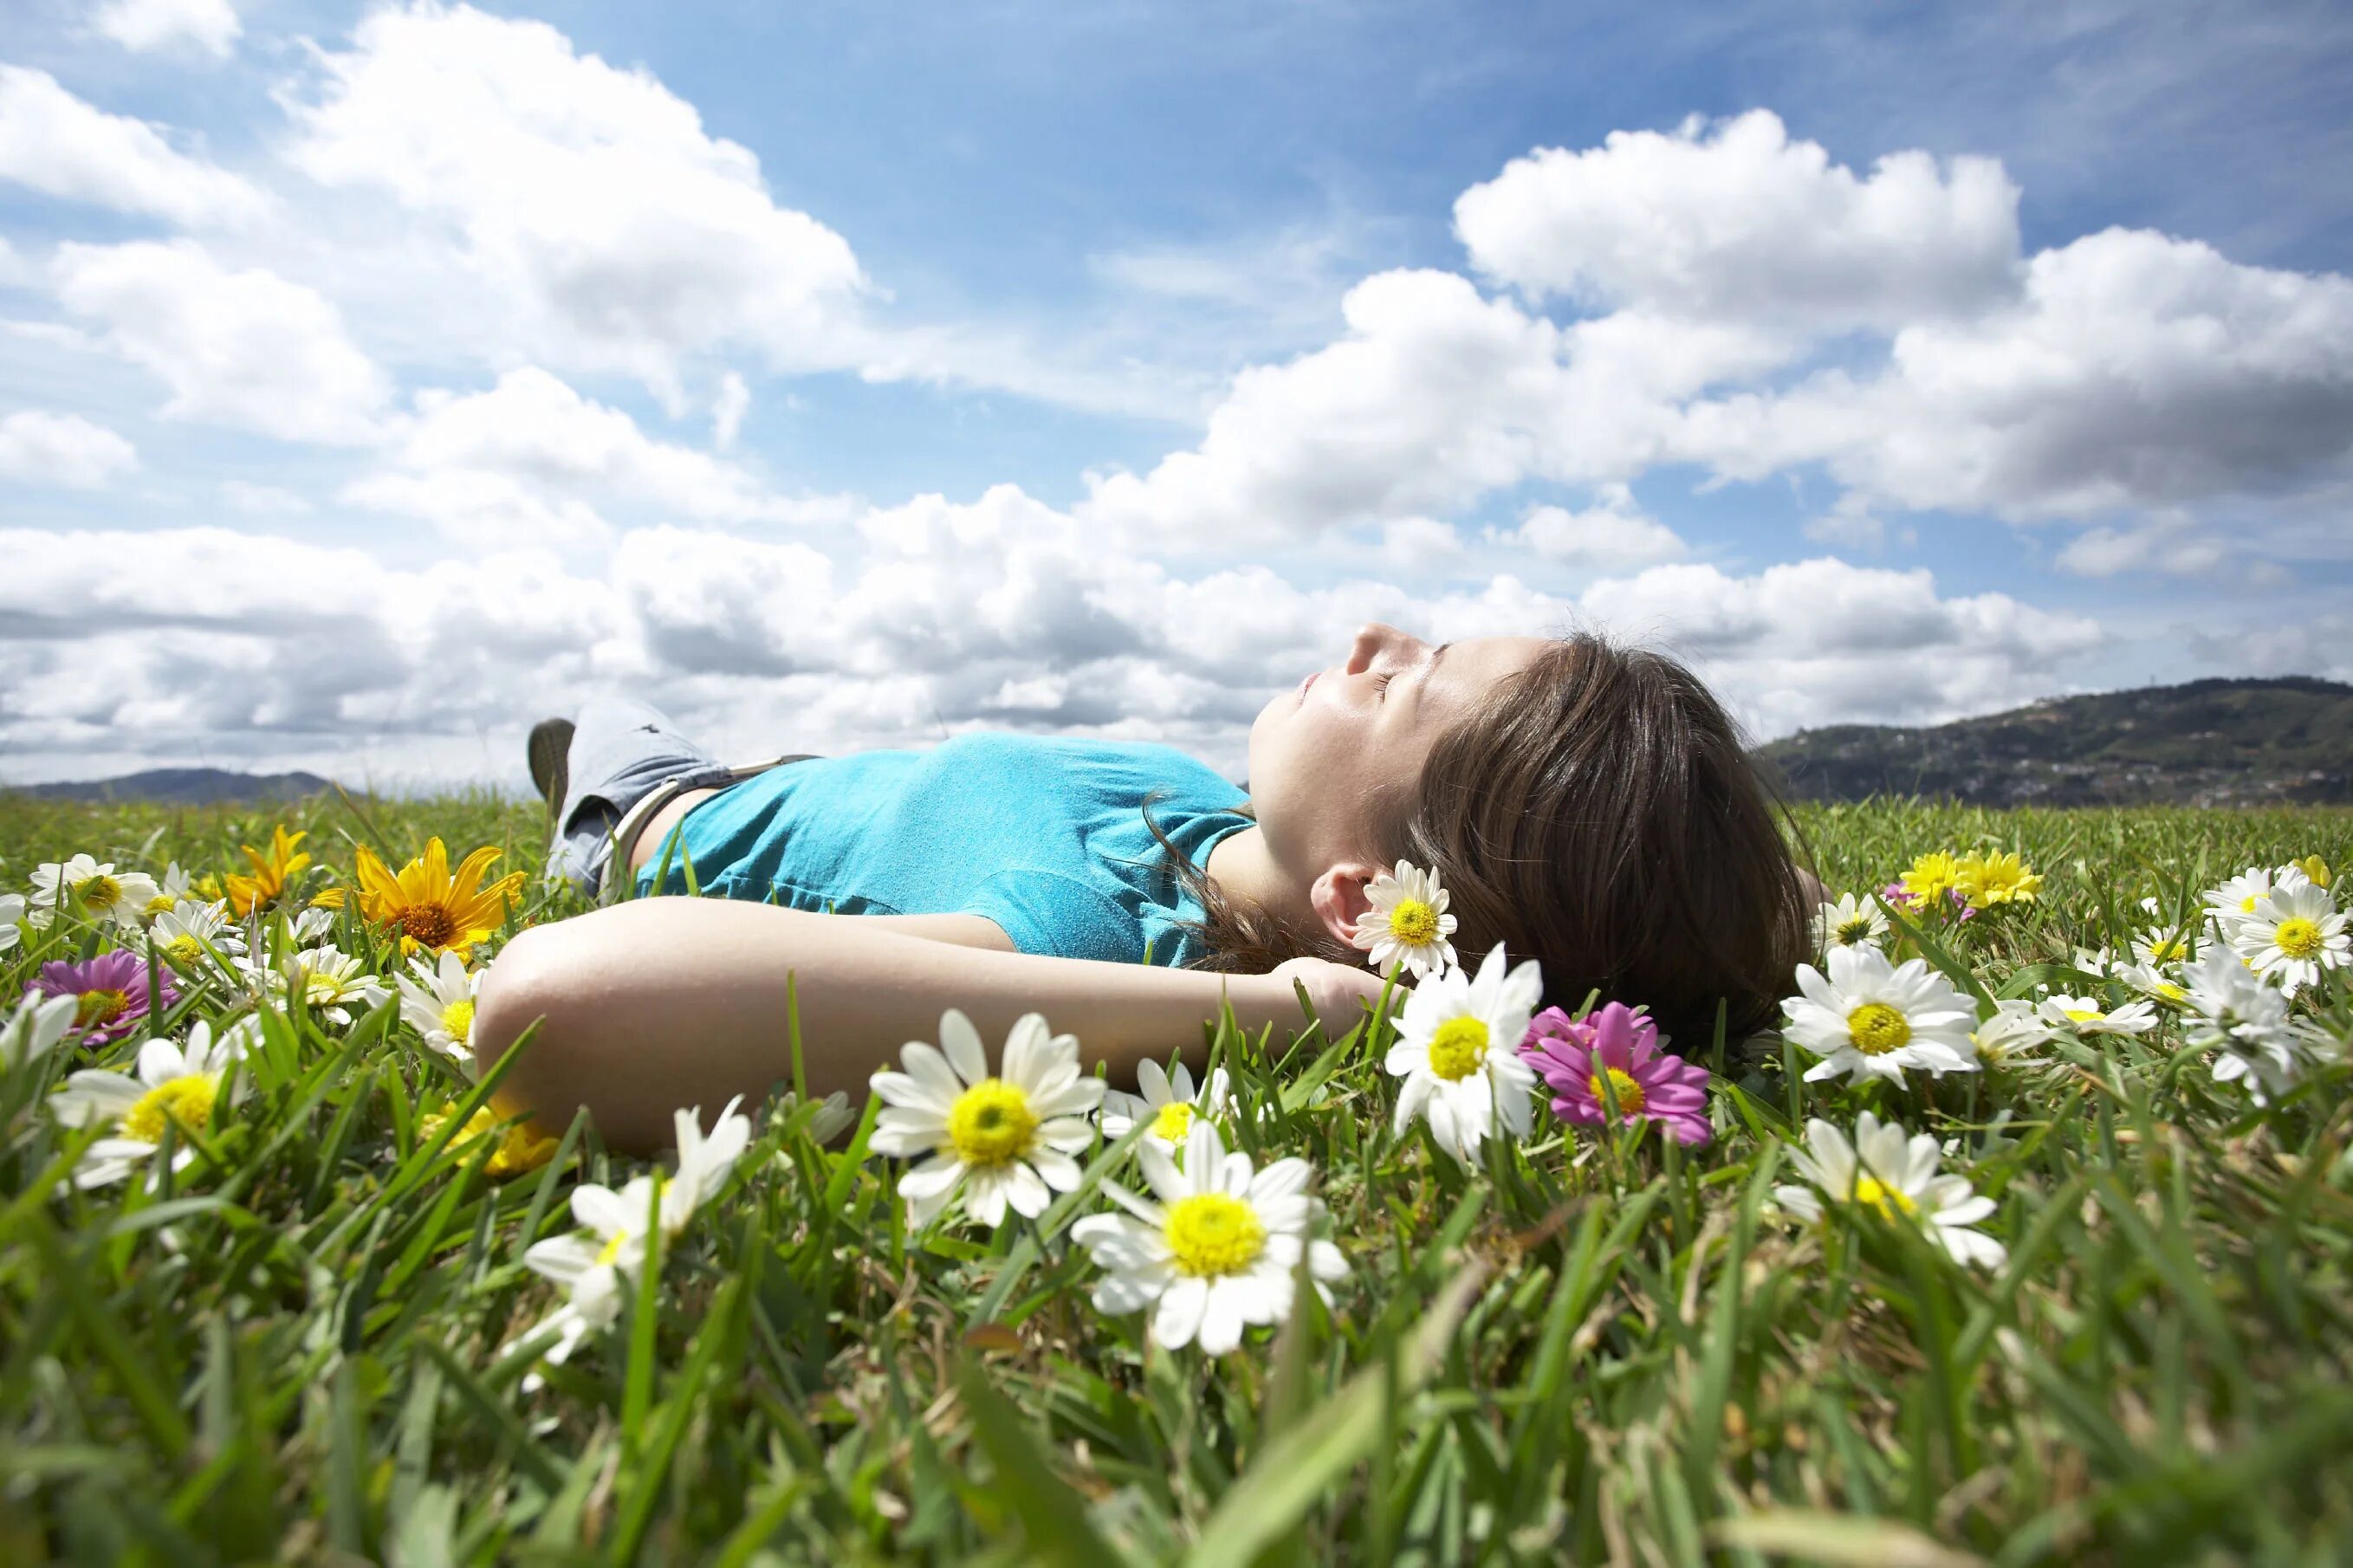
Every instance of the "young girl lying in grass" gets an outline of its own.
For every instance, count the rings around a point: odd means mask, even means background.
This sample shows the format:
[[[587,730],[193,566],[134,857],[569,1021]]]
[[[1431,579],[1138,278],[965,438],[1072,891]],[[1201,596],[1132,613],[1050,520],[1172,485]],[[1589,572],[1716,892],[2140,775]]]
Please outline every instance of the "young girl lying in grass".
[[[1021,1014],[1039,1012],[1125,1086],[1146,1058],[1203,1066],[1203,1026],[1227,1003],[1246,1029],[1306,1027],[1294,981],[1334,1037],[1350,1028],[1383,987],[1356,941],[1369,887],[1400,860],[1436,869],[1449,893],[1455,952],[1472,966],[1497,943],[1541,963],[1548,1004],[1577,1008],[1590,991],[1648,1008],[1671,1036],[1711,1040],[1720,1000],[1731,1039],[1766,1025],[1805,952],[1810,901],[1734,723],[1706,689],[1673,659],[1593,637],[1484,637],[1440,645],[1376,623],[1358,632],[1345,659],[1267,703],[1249,737],[1249,794],[1167,745],[971,732],[923,752],[884,751],[730,770],[674,734],[651,709],[609,701],[533,731],[533,772],[559,806],[549,870],[608,899],[625,864],[639,890],[683,891],[687,859],[707,898],[638,898],[522,932],[484,976],[472,1041],[485,1069],[537,1018],[543,1026],[504,1082],[502,1098],[558,1130],[584,1105],[610,1146],[642,1152],[668,1143],[673,1109],[760,1095],[791,1073],[786,979],[793,974],[809,1089],[862,1099],[870,1076],[959,1008],[995,1050]]]

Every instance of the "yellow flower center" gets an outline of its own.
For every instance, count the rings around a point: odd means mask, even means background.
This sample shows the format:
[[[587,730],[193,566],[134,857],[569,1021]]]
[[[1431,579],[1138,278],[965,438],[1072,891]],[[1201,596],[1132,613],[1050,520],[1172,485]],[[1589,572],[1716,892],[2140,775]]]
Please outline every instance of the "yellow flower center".
[[[2101,1021],[2105,1016],[2102,1011],[2095,1009],[2063,1009],[2066,1016],[2071,1022],[2078,1024],[2092,1023]]]
[[[119,1125],[124,1136],[152,1144],[161,1142],[167,1121],[188,1131],[201,1132],[208,1128],[217,1089],[216,1078],[207,1074],[178,1076],[145,1092],[122,1117]]]
[[[1196,1109],[1188,1102],[1172,1101],[1160,1107],[1154,1119],[1151,1131],[1153,1136],[1172,1143],[1181,1143],[1188,1137]]]
[[[1851,1012],[1846,1021],[1854,1047],[1863,1055],[1877,1056],[1895,1050],[1907,1043],[1913,1033],[1908,1019],[1902,1011],[1885,1003],[1866,1003]]]
[[[2241,908],[2242,913],[2253,913],[2257,900],[2256,895],[2251,894],[2242,899]]]
[[[2170,982],[2160,982],[2156,988],[2155,994],[2161,999],[2177,1006],[2186,1005],[2188,999],[2184,987]]]
[[[1618,1068],[1606,1068],[1606,1079],[1620,1112],[1630,1115],[1641,1112],[1647,1103],[1643,1088],[1629,1074]],[[1597,1072],[1589,1080],[1589,1086],[1596,1101],[1606,1106],[1608,1102],[1603,1088],[1605,1074]]]
[[[110,909],[121,900],[122,889],[119,881],[111,876],[100,875],[90,878],[73,885],[71,891],[73,899],[88,910],[101,910]]]
[[[1238,1273],[1248,1268],[1262,1251],[1267,1234],[1251,1205],[1224,1192],[1190,1194],[1167,1208],[1164,1236],[1179,1271],[1189,1276],[1212,1277]]]
[[[193,933],[183,932],[174,936],[164,944],[163,951],[173,959],[184,964],[195,963],[203,954],[203,945]]]
[[[111,1024],[127,1010],[129,1005],[127,994],[121,990],[97,989],[81,993],[77,1005],[74,1023],[76,1027],[87,1029]]]
[[[989,1167],[1008,1163],[1027,1151],[1039,1121],[1023,1091],[995,1078],[988,1078],[963,1092],[952,1106],[948,1118],[948,1138],[958,1158],[968,1166]]]
[[[2152,963],[2160,963],[2171,962],[2182,955],[2185,950],[2183,942],[2176,936],[2150,948],[2149,959]]]
[[[148,900],[145,906],[145,912],[151,915],[157,915],[170,911],[176,907],[177,900],[169,893],[161,893]]]
[[[597,1255],[596,1262],[598,1266],[612,1266],[617,1263],[624,1249],[636,1235],[628,1223],[609,1237]],[[653,1178],[653,1201],[657,1205],[667,1184],[666,1178],[658,1175]],[[646,1211],[639,1209],[637,1215],[632,1215],[631,1223]]]
[[[1858,1173],[1852,1197],[1853,1202],[1876,1208],[1883,1217],[1893,1222],[1901,1215],[1906,1216],[1917,1216],[1917,1205],[1910,1194],[1899,1187],[1884,1185],[1870,1174]]]
[[[1472,1016],[1459,1016],[1443,1022],[1433,1034],[1429,1048],[1429,1059],[1433,1073],[1451,1081],[1457,1081],[1479,1070],[1487,1056],[1490,1031],[1484,1022]]]
[[[469,1044],[476,1004],[470,999],[462,998],[447,1005],[439,1015],[443,1027],[460,1044]]]
[[[2302,960],[2310,959],[2321,951],[2323,943],[2320,931],[2316,922],[2302,917],[2293,917],[2280,922],[2274,932],[2274,942],[2284,953],[2292,958]]]
[[[389,923],[407,938],[425,947],[438,949],[448,946],[457,931],[457,921],[450,909],[439,903],[427,902],[409,905],[393,915]]]
[[[339,1000],[343,993],[343,982],[336,976],[316,972],[305,975],[304,994],[306,1002],[312,1004],[329,1004]]]
[[[1867,940],[1872,931],[1872,924],[1867,917],[1859,915],[1846,920],[1836,929],[1835,939],[1840,945],[1852,946]]]
[[[1426,945],[1435,938],[1439,930],[1439,915],[1432,906],[1419,900],[1404,899],[1389,910],[1388,922],[1390,934],[1409,945]]]

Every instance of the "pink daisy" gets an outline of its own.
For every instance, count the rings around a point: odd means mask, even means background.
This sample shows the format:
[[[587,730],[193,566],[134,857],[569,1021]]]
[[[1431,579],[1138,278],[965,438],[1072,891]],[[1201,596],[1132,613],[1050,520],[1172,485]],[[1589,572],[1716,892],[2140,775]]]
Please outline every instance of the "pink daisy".
[[[119,949],[81,963],[57,961],[43,963],[37,978],[26,986],[26,994],[73,995],[79,999],[74,1026],[83,1045],[95,1047],[131,1035],[142,1025],[150,1011],[149,970],[143,955]],[[167,1010],[180,1000],[169,967],[161,970],[161,1005]]]
[[[1607,1120],[1603,1087],[1605,1074],[1624,1123],[1653,1120],[1686,1146],[1705,1145],[1714,1134],[1706,1111],[1707,1070],[1659,1050],[1660,1037],[1653,1020],[1613,1001],[1582,1020],[1572,1020],[1556,1005],[1536,1015],[1520,1047],[1521,1057],[1556,1093],[1551,1107],[1562,1120],[1578,1126],[1602,1127]]]

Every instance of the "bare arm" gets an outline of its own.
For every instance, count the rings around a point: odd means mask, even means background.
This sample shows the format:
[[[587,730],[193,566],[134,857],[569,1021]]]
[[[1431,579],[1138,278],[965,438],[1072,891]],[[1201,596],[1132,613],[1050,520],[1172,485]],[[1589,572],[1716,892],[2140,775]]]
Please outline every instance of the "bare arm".
[[[648,1152],[668,1144],[672,1109],[701,1104],[707,1116],[738,1092],[754,1100],[792,1071],[786,975],[793,973],[808,1087],[818,1096],[839,1089],[861,1101],[871,1072],[892,1064],[907,1040],[936,1040],[943,1010],[962,1009],[995,1051],[1020,1014],[1040,1011],[1055,1031],[1077,1035],[1085,1066],[1107,1061],[1114,1083],[1129,1083],[1141,1058],[1179,1053],[1200,1068],[1203,1028],[1227,996],[1244,1028],[1307,1026],[1287,975],[1229,975],[994,951],[889,929],[879,917],[828,915],[725,900],[668,897],[630,901],[525,931],[506,947],[483,979],[472,1037],[477,1061],[487,1069],[535,1017],[545,1021],[501,1087],[501,1102],[526,1109],[546,1128],[561,1128],[585,1104],[607,1143],[625,1152]]]

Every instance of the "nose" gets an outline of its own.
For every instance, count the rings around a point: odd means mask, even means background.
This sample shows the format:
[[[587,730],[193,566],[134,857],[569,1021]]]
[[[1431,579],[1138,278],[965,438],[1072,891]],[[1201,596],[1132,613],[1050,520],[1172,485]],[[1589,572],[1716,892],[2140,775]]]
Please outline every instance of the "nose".
[[[1346,668],[1349,675],[1360,673],[1385,657],[1395,662],[1409,662],[1419,639],[1387,623],[1370,622],[1360,627],[1353,642]]]

